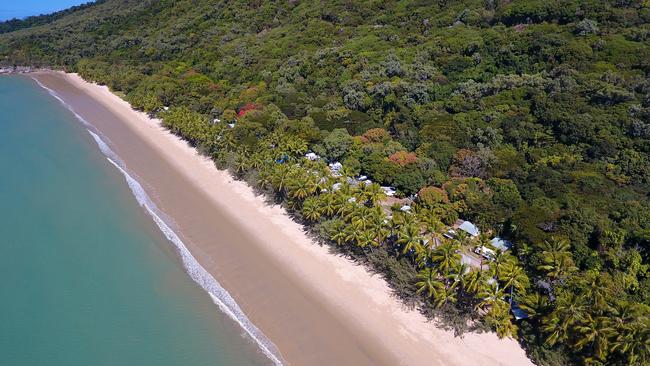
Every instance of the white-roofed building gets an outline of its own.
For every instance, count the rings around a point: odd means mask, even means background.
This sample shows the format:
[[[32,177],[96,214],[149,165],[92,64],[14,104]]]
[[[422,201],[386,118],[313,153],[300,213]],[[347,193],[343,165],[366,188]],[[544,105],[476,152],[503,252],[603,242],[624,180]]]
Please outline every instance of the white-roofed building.
[[[458,229],[463,231],[470,235],[472,237],[477,237],[480,233],[480,231],[477,226],[472,223],[468,221],[463,221],[458,227]]]
[[[308,152],[310,153],[305,154],[305,158],[309,159],[311,161],[315,161],[319,159],[320,157],[316,154],[312,152]]]
[[[331,163],[328,165],[333,176],[337,177],[341,176],[340,171],[343,167],[341,163],[339,162],[333,162],[335,163]]]
[[[391,197],[395,195],[396,191],[397,190],[393,187],[381,186],[381,188],[387,196]]]
[[[508,249],[512,248],[512,244],[510,241],[503,239],[499,237],[496,237],[492,239],[491,238],[490,243],[494,248],[499,249],[503,251],[507,251]]]

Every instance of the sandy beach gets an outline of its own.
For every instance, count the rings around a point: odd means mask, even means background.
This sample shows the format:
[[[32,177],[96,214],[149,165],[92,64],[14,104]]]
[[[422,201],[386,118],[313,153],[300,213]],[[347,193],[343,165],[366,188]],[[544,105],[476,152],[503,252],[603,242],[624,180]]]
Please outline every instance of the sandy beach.
[[[104,87],[86,82],[76,75],[53,72],[31,74],[42,84],[53,90],[82,117],[90,122],[108,139],[111,146],[141,183],[160,209],[171,219],[173,227],[203,267],[210,272],[233,297],[248,317],[278,348],[287,365],[533,365],[517,342],[511,339],[499,340],[495,334],[466,334],[461,338],[448,331],[437,328],[416,311],[407,309],[393,296],[386,282],[348,259],[329,253],[328,248],[315,244],[281,207],[269,205],[243,182],[234,180],[227,172],[217,170],[210,161],[145,114],[132,110],[129,105]]]

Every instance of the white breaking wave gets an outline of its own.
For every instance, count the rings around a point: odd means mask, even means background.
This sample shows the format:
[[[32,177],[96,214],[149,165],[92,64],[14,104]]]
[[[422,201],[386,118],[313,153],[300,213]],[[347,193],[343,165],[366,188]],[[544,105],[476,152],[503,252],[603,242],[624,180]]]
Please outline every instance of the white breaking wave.
[[[46,90],[66,107],[84,125],[97,144],[101,152],[106,156],[107,160],[121,172],[139,205],[145,209],[165,236],[174,246],[181,258],[184,268],[191,278],[202,288],[206,291],[221,311],[237,323],[258,346],[261,350],[274,364],[279,366],[283,365],[275,346],[247,317],[232,297],[205,268],[200,265],[180,238],[161,217],[164,215],[153,202],[140,183],[127,172],[124,162],[120,158],[99,135],[96,128],[73,110],[72,106],[65,102],[56,92],[40,83],[37,79],[33,78],[37,84]]]
[[[85,119],[75,112],[73,108],[66,102],[53,90],[44,85],[37,79],[33,77],[32,78],[39,86],[47,91],[52,96],[57,99],[60,103],[64,105],[64,107],[74,114],[77,119],[85,126],[94,128],[94,126],[87,121]]]

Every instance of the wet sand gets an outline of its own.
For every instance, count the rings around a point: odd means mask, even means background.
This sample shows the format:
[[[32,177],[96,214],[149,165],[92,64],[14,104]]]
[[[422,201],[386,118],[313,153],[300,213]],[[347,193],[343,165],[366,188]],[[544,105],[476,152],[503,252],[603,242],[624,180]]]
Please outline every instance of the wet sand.
[[[131,173],[139,180],[160,209],[171,218],[173,227],[203,267],[211,273],[232,296],[249,318],[278,348],[288,365],[532,365],[515,340],[500,340],[493,334],[469,334],[457,339],[452,333],[437,328],[416,311],[406,309],[392,296],[385,281],[346,259],[329,253],[327,248],[313,243],[304,233],[300,225],[292,221],[281,207],[268,205],[243,182],[236,181],[226,172],[217,170],[211,162],[144,114],[135,111],[106,88],[85,82],[76,75],[50,72],[31,74],[44,85],[54,90],[80,115],[91,123],[108,139],[112,149],[121,157]]]

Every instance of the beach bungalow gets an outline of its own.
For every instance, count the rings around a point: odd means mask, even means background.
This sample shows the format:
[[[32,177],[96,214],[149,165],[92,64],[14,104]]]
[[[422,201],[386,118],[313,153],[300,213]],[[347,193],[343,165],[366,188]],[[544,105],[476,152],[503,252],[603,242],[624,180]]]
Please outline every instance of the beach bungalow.
[[[463,231],[469,235],[470,237],[474,238],[479,236],[480,232],[477,226],[476,226],[472,223],[468,221],[463,221],[458,227],[458,229]]]
[[[311,161],[317,161],[320,157],[316,154],[312,152],[308,152],[310,153],[305,154],[305,158],[306,158]]]
[[[395,195],[396,191],[395,187],[383,186],[381,186],[381,188],[387,196],[391,197]]]
[[[333,162],[335,163],[330,163],[329,166],[332,171],[338,171],[342,169],[342,164],[339,162]]]
[[[337,177],[341,176],[340,171],[343,167],[341,163],[339,162],[333,162],[335,163],[331,163],[328,165],[333,176]]]
[[[499,237],[496,237],[492,239],[491,238],[490,243],[495,249],[499,249],[503,251],[506,251],[512,248],[512,244],[510,241],[503,239]]]

